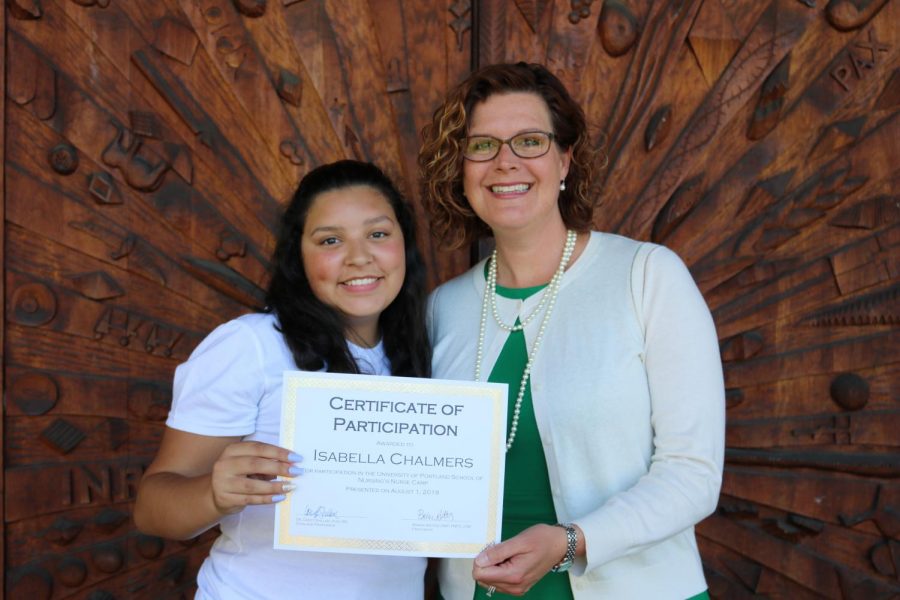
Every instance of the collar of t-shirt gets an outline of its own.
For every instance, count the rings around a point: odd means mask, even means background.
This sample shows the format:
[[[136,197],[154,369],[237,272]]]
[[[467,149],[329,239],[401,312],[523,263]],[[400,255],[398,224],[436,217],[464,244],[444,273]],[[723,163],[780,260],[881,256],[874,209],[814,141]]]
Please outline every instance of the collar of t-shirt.
[[[357,345],[347,339],[347,343],[351,354],[355,360],[361,373],[373,375],[391,375],[390,363],[384,351],[383,340],[380,340],[373,348],[368,348]]]

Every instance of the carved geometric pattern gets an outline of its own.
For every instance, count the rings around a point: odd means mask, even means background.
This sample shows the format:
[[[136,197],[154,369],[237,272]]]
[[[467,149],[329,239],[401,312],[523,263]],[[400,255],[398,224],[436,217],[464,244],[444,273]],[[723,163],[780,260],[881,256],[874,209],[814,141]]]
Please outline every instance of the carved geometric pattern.
[[[735,28],[728,13],[719,0],[706,0],[703,4],[689,35],[690,46],[707,81],[711,85],[717,80],[733,57],[741,44],[740,37]]]
[[[121,204],[123,200],[113,180],[109,174],[105,172],[98,172],[90,174],[88,186],[89,191],[98,203],[102,205],[117,204]]]
[[[8,0],[7,5],[12,16],[17,19],[24,20],[33,20],[41,18],[43,12],[39,0]]]
[[[893,325],[900,324],[900,286],[894,286],[888,289],[864,296],[832,308],[821,310],[801,320],[803,324],[821,327],[837,327],[883,325]]]
[[[856,141],[860,135],[867,119],[865,115],[851,120],[832,124],[828,126],[816,142],[810,152],[810,158],[832,155],[838,150]]]
[[[570,0],[570,10],[568,14],[568,19],[573,25],[577,25],[582,19],[588,19],[591,15],[591,5],[594,0]],[[611,3],[617,5],[621,3],[616,0],[611,0]],[[607,0],[604,4],[610,3],[610,0]]]
[[[106,508],[94,517],[93,521],[96,526],[105,532],[110,533],[118,529],[123,524],[128,522],[129,518],[129,514],[120,510],[110,508]]]
[[[296,107],[300,107],[302,90],[302,81],[299,76],[287,69],[281,68],[278,74],[277,88],[278,94],[284,101]]]
[[[649,152],[659,144],[666,140],[671,124],[672,110],[672,106],[668,104],[656,110],[650,118],[648,122],[644,137],[644,145],[647,152]]]
[[[131,130],[137,135],[148,138],[158,139],[162,137],[160,121],[158,117],[154,113],[147,111],[129,111]]]
[[[71,588],[75,588],[81,585],[87,577],[88,573],[87,565],[80,558],[70,556],[61,560],[55,570],[56,579],[61,582],[65,586]]]
[[[175,544],[134,531],[130,514],[140,476],[154,456],[172,400],[172,373],[208,329],[263,305],[280,213],[308,169],[343,158],[374,160],[395,178],[416,209],[418,234],[433,286],[469,267],[469,249],[448,253],[430,236],[416,169],[420,132],[445,94],[475,66],[511,60],[546,62],[586,110],[590,147],[600,173],[591,192],[596,229],[664,243],[685,260],[713,314],[724,368],[727,418],[725,465],[719,509],[696,528],[710,594],[715,598],[891,598],[900,596],[900,440],[898,331],[900,282],[900,150],[900,3],[875,0],[744,2],[737,0],[516,0],[380,1],[238,0],[115,2],[108,0],[6,0],[4,148],[5,304],[4,589],[8,598],[190,598],[195,592],[195,573],[216,533]]]
[[[167,17],[160,21],[155,30],[156,37],[153,43],[154,47],[167,56],[189,66],[193,63],[194,58],[199,42],[193,30],[182,21]]]
[[[97,271],[93,272],[70,276],[75,289],[85,297],[94,300],[104,300],[121,296],[125,294],[125,290],[118,284],[114,278],[104,271]]]
[[[827,20],[837,29],[841,31],[849,31],[863,26],[880,10],[887,0],[830,0],[826,6],[825,13]]]
[[[789,52],[775,69],[771,72],[762,85],[758,102],[752,117],[750,126],[748,130],[748,139],[757,140],[761,139],[774,128],[780,120],[786,94],[788,90],[790,71],[791,56]]]
[[[257,18],[263,16],[266,11],[267,0],[234,0],[235,5],[241,14],[251,18]]]
[[[63,143],[52,148],[48,154],[48,160],[54,171],[63,175],[70,175],[76,171],[79,163],[78,153],[76,149],[69,144]]]
[[[618,0],[608,0],[603,3],[598,24],[598,32],[603,47],[610,56],[617,57],[622,56],[632,48],[638,37],[638,24],[635,16],[627,6]],[[572,16],[575,12],[575,7],[573,2],[573,9],[570,19],[575,25],[582,18],[587,18],[590,13],[589,5],[578,9],[577,18],[573,21]]]
[[[49,375],[42,373],[30,372],[14,377],[8,384],[7,393],[8,397],[24,414],[34,416],[45,414],[55,406],[59,397],[59,386],[55,379]]]
[[[450,23],[450,27],[454,31],[457,41],[457,49],[461,52],[463,49],[463,37],[466,31],[470,30],[472,26],[471,13],[471,0],[454,0],[448,9],[453,14],[454,18]]]
[[[111,543],[105,543],[94,547],[91,552],[92,565],[100,571],[107,574],[111,574],[120,570],[124,565],[125,559],[123,551],[117,544]]]
[[[55,293],[50,287],[42,283],[35,282],[24,284],[14,289],[9,308],[9,318],[19,324],[31,327],[38,327],[46,324],[53,320],[57,313],[57,298]]]
[[[550,3],[549,0],[515,0],[515,3],[532,32],[537,32],[539,24],[546,10]]]
[[[56,419],[46,428],[40,433],[40,439],[62,454],[67,454],[77,447],[87,436],[84,432],[70,422],[63,419]]]

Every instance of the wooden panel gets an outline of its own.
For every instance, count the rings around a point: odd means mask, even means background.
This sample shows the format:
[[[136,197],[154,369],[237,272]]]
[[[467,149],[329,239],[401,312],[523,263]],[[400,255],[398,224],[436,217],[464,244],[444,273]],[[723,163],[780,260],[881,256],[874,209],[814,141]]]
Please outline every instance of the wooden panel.
[[[6,151],[5,117],[6,79],[5,75],[6,55],[5,42],[0,47],[0,65],[3,65],[3,74],[0,74],[0,166],[0,220],[0,224],[5,223],[6,189],[5,177]],[[4,266],[3,272],[0,276],[0,297],[3,301],[5,315],[5,286],[3,281],[5,277],[5,227],[0,225],[0,260]],[[5,497],[5,460],[4,453],[0,450],[0,496]],[[5,320],[0,320],[0,360],[5,366]],[[6,11],[0,11],[0,40],[6,40]],[[4,369],[0,368],[0,390],[6,390],[6,381]],[[6,528],[5,519],[0,522],[0,539],[6,540]],[[0,548],[0,564],[6,565],[5,542]],[[4,401],[0,406],[0,418],[5,422],[6,410]],[[3,428],[0,428],[0,449],[5,448],[5,442]],[[5,574],[1,583],[5,590]]]
[[[609,0],[604,1],[480,2],[478,63],[524,59],[543,62],[557,73],[585,107],[599,155],[608,154],[608,166],[597,186],[596,228],[667,244],[685,258],[710,306],[717,326],[728,391],[726,471],[719,511],[697,529],[712,596],[719,598],[892,598],[900,595],[900,541],[897,521],[900,411],[900,246],[900,162],[900,3],[692,0],[681,1]]]
[[[139,535],[130,520],[136,484],[155,452],[170,403],[173,369],[215,325],[261,305],[279,212],[309,168],[345,157],[375,160],[419,206],[416,160],[419,131],[447,90],[470,69],[471,3],[447,0],[415,2],[303,0],[242,3],[225,0],[162,0],[158,2],[8,0],[4,5],[3,145],[16,151],[3,153],[4,274],[3,369],[6,397],[3,415],[4,589],[8,598],[190,598],[195,574],[216,532],[190,545]],[[432,286],[467,267],[467,252],[441,253],[427,234],[427,217],[416,210]],[[425,53],[416,48],[435,39]]]
[[[664,243],[685,257],[714,313],[729,390],[726,471],[719,511],[697,529],[711,591],[715,598],[876,598],[900,595],[900,530],[897,520],[900,282],[900,33],[897,1],[577,0],[278,0],[250,3],[210,0],[120,2],[73,0],[6,0],[0,22],[4,43],[0,140],[4,301],[2,478],[5,591],[9,597],[190,598],[196,571],[215,532],[187,545],[139,535],[129,522],[135,482],[155,452],[169,404],[172,370],[213,326],[261,303],[277,214],[303,174],[318,164],[352,156],[377,161],[420,207],[416,162],[419,133],[448,89],[477,64],[521,60],[544,62],[563,79],[587,110],[596,149],[610,160],[596,187],[596,227]],[[427,233],[427,216],[416,212],[432,286],[465,269],[467,252],[443,253]]]

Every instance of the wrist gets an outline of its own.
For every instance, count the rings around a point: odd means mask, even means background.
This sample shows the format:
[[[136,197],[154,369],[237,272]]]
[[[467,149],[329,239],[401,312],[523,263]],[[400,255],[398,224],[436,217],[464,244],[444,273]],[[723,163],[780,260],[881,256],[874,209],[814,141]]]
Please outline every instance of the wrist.
[[[567,524],[556,524],[555,526],[559,527],[565,530],[566,540],[566,549],[565,553],[559,562],[551,568],[551,572],[564,572],[569,570],[574,562],[577,550],[579,546],[579,531],[574,524],[569,523]]]

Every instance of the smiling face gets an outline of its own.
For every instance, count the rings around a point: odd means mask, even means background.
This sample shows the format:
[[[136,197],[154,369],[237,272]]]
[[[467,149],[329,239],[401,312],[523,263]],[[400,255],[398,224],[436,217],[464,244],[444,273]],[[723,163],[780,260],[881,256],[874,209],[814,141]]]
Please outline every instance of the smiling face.
[[[405,277],[405,255],[403,234],[394,211],[386,198],[374,188],[365,185],[341,188],[318,194],[307,213],[301,240],[302,263],[312,291],[320,301],[336,310],[345,320],[347,337],[359,344],[374,345],[378,340],[378,319],[399,293]]]
[[[465,196],[475,213],[498,235],[506,233],[521,233],[547,226],[557,227],[563,222],[558,207],[559,187],[568,172],[570,153],[562,150],[553,142],[549,151],[541,157],[524,159],[515,155],[507,144],[503,145],[495,158],[484,162],[463,161],[463,184]],[[486,135],[505,140],[524,132],[534,131],[553,132],[551,116],[547,105],[539,95],[527,91],[493,95],[475,106],[469,122],[468,136]]]

